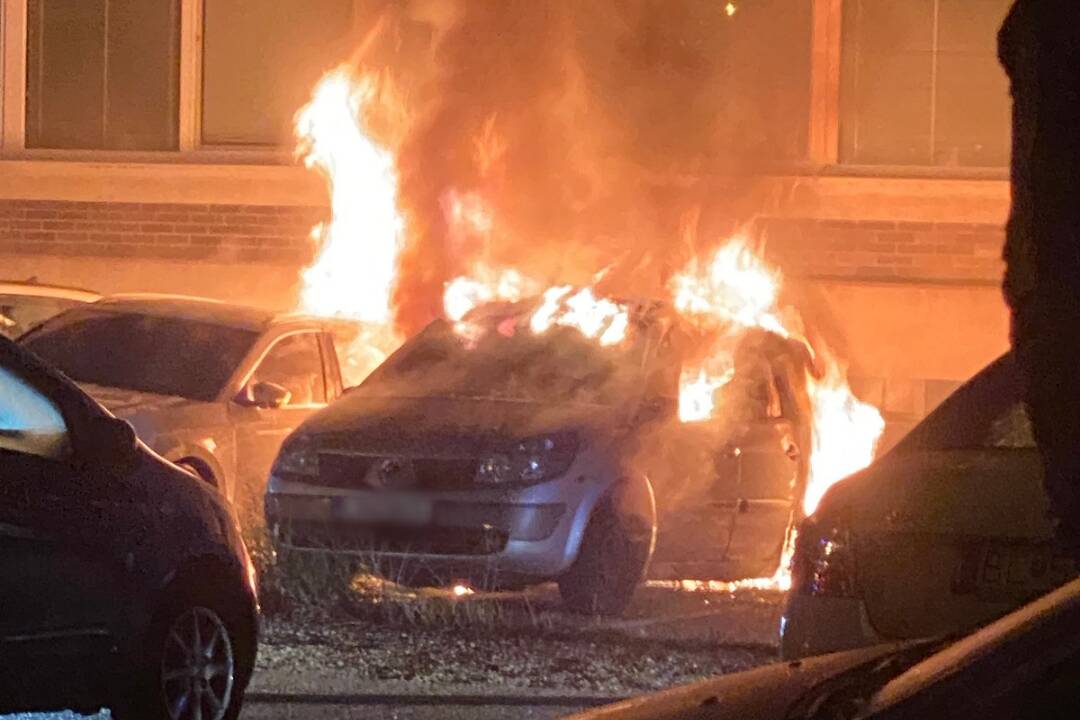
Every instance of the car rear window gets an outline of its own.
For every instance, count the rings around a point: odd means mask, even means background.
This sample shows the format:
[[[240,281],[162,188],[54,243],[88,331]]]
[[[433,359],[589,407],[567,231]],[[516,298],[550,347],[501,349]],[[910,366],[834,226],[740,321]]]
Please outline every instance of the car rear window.
[[[120,312],[98,308],[79,308],[60,315],[23,339],[23,345],[77,382],[211,401],[216,398],[258,337],[253,330],[182,318]]]

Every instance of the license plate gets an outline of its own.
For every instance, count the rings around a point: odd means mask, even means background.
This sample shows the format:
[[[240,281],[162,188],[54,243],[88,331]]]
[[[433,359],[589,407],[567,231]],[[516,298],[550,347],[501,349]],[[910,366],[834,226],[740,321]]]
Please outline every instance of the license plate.
[[[966,560],[967,570],[962,573],[975,582],[968,584],[968,589],[987,600],[1023,600],[1052,590],[1075,576],[1075,566],[1072,561],[1056,552],[1053,544],[1049,542],[1005,541],[990,541],[968,549]]]
[[[369,524],[402,525],[425,525],[430,523],[432,515],[432,505],[428,499],[413,495],[385,492],[336,497],[332,499],[331,511],[334,518],[342,521]]]

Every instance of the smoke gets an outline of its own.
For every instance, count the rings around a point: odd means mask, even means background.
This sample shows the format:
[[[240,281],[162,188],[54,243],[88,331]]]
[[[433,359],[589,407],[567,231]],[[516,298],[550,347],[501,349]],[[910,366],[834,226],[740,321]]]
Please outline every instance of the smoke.
[[[799,102],[801,66],[779,69],[808,27],[808,0],[755,0],[730,17],[717,0],[622,0],[613,3],[566,0],[416,0],[388,4],[381,17],[387,29],[363,63],[393,74],[408,108],[409,122],[397,150],[401,202],[409,229],[395,299],[399,329],[409,334],[440,313],[443,285],[475,262],[516,267],[535,279],[580,283],[607,267],[604,290],[633,295],[660,296],[670,270],[681,265],[696,242],[714,242],[752,215],[750,177],[800,143],[793,129],[791,106]],[[486,223],[461,223],[463,201],[486,209]]]

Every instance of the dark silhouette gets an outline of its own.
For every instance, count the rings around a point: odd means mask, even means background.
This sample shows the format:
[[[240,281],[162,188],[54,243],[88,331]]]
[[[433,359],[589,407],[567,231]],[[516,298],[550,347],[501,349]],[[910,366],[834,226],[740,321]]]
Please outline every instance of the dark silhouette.
[[[999,56],[1011,81],[1013,107],[1012,210],[1007,228],[1005,294],[1012,313],[1012,344],[1025,380],[1025,392],[1035,436],[1044,460],[1046,488],[1058,526],[1058,536],[1075,558],[1080,559],[1080,320],[1080,4],[1074,0],[1016,0],[999,35]]]

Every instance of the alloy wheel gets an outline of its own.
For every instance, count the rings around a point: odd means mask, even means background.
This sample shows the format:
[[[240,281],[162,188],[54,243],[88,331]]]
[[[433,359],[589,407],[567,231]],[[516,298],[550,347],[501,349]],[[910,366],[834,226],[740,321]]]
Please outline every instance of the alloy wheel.
[[[161,663],[161,688],[169,717],[173,720],[223,720],[230,706],[235,678],[235,659],[233,647],[225,624],[215,612],[205,607],[194,607],[185,611],[175,619],[166,636]]]

